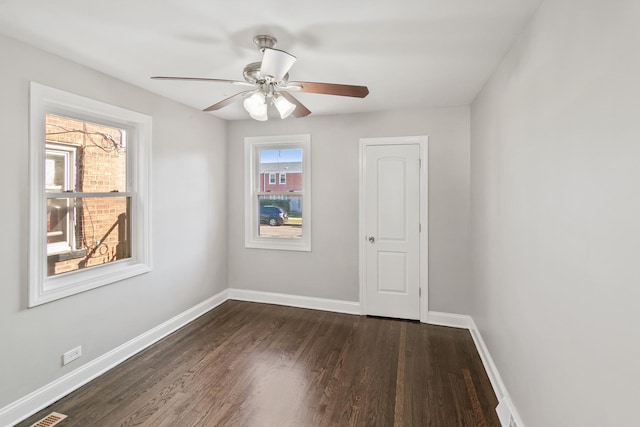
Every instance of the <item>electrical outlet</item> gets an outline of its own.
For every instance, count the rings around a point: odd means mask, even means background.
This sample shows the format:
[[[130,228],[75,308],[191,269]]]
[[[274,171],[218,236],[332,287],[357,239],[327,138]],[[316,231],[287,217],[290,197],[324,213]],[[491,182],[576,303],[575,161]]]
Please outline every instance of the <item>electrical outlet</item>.
[[[62,362],[63,366],[78,358],[82,355],[82,350],[81,346],[79,346],[66,352],[62,355]]]

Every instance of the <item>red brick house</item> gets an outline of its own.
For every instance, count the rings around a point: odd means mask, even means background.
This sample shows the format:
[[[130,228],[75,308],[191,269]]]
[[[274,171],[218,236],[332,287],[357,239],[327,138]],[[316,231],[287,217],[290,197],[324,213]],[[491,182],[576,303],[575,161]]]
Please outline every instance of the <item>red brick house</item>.
[[[128,201],[126,197],[98,197],[103,193],[126,192],[126,138],[123,130],[65,117],[48,114],[46,118],[46,146],[45,183],[47,192],[60,193],[91,193],[94,197],[62,198],[47,198],[47,255],[49,276],[107,263],[130,256],[128,221]]]
[[[260,163],[260,192],[295,192],[301,190],[302,180],[302,162],[283,162],[281,163]]]
[[[277,163],[260,163],[259,186],[259,191],[263,193],[275,193],[272,195],[264,196],[264,198],[272,199],[289,200],[290,212],[299,212],[301,209],[301,198],[292,193],[300,192],[302,189],[302,162],[279,162]]]

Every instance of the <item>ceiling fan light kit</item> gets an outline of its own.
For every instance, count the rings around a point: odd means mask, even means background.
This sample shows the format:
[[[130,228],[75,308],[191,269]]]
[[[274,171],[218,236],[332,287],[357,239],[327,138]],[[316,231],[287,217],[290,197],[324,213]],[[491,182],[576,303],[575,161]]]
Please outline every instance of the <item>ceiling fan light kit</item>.
[[[265,121],[268,119],[267,112],[267,102],[266,97],[262,92],[257,92],[244,100],[243,105],[245,109],[249,114],[251,118],[261,121]]]
[[[275,106],[280,114],[280,117],[283,119],[291,115],[296,108],[296,106],[290,102],[283,96],[279,94],[275,96],[273,101]]]
[[[277,41],[274,37],[267,35],[259,35],[254,38],[254,42],[263,55],[262,61],[248,64],[243,71],[244,81],[208,78],[186,77],[150,77],[159,80],[185,80],[230,83],[236,85],[249,86],[253,89],[238,93],[204,109],[204,111],[215,111],[242,99],[244,108],[254,120],[268,121],[268,107],[271,103],[278,111],[279,115],[283,119],[291,115],[298,118],[307,116],[312,112],[296,99],[289,91],[365,98],[369,92],[367,87],[363,86],[310,82],[289,82],[289,71],[295,62],[296,57],[284,51],[275,48]]]

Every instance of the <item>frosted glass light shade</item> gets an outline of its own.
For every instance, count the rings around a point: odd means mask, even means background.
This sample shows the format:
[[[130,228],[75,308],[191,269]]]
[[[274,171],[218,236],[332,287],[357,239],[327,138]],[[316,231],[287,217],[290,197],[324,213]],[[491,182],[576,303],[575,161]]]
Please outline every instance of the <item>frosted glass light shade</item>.
[[[279,112],[282,119],[287,117],[296,109],[296,105],[287,100],[284,96],[280,95],[274,96],[274,104]]]
[[[261,121],[265,121],[268,119],[267,112],[266,96],[259,92],[257,92],[244,100],[243,105],[246,110],[253,119]]]

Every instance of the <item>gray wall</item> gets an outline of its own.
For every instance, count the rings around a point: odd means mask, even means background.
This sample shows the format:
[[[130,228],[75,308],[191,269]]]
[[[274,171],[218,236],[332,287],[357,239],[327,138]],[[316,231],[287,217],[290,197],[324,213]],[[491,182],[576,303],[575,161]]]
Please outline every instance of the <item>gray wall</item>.
[[[358,210],[359,138],[366,137],[429,135],[429,299],[431,310],[461,313],[469,312],[469,254],[468,250],[469,226],[469,107],[333,116],[312,116],[302,119],[273,120],[268,122],[242,121],[228,123],[229,213],[229,287],[351,301],[358,301]],[[294,134],[311,133],[312,173],[312,253],[290,252],[244,248],[244,147],[244,137]]]
[[[473,314],[513,400],[527,426],[596,426],[637,425],[640,369],[640,194],[640,63],[640,1],[558,0],[545,2],[473,104],[471,111],[471,173]]]
[[[3,240],[0,252],[0,408],[165,321],[226,288],[226,215],[225,204],[227,183],[226,156],[226,124],[220,120],[131,86],[104,75],[0,36],[3,65],[0,69],[0,113],[2,128],[2,165],[0,173],[3,195],[0,199],[0,234]],[[30,80],[150,115],[153,119],[152,200],[153,272],[27,310],[28,172],[28,92]],[[83,357],[64,367],[60,367],[62,353],[78,345],[83,345]]]

